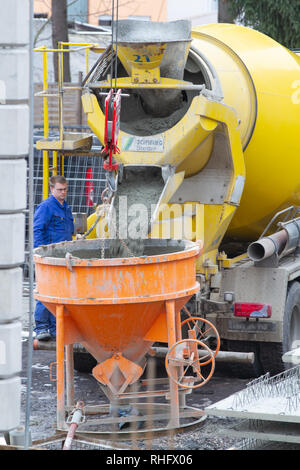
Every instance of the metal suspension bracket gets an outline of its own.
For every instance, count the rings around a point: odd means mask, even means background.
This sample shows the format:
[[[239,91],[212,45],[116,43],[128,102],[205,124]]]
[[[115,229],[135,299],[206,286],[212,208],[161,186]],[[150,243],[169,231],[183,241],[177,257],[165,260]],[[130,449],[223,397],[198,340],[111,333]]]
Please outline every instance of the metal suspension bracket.
[[[121,89],[118,90],[114,96],[112,88],[106,97],[105,104],[105,127],[104,142],[105,146],[102,152],[108,154],[108,160],[104,161],[104,169],[108,171],[118,171],[118,163],[113,161],[113,155],[120,152],[120,151],[117,145],[118,138],[120,125],[121,97]]]
[[[115,90],[112,85],[113,73],[113,60],[111,60],[111,87],[105,101],[105,131],[104,140],[105,146],[102,153],[108,153],[108,162],[106,159],[103,166],[106,171],[118,171],[118,163],[113,160],[113,155],[120,152],[117,144],[120,126],[121,98],[121,88],[116,92],[117,72],[118,28],[119,0],[117,0],[116,9],[116,34],[114,39],[114,14],[115,4],[114,0],[112,2],[112,52],[115,44],[116,51],[115,66]]]

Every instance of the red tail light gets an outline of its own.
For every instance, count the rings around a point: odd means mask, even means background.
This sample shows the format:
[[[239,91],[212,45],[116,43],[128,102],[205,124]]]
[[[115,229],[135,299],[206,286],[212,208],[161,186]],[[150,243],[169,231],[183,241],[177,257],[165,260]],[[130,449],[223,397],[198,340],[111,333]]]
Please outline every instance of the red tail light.
[[[272,308],[270,304],[248,303],[235,303],[234,306],[234,316],[244,317],[257,318],[267,318],[271,317],[272,313]]]

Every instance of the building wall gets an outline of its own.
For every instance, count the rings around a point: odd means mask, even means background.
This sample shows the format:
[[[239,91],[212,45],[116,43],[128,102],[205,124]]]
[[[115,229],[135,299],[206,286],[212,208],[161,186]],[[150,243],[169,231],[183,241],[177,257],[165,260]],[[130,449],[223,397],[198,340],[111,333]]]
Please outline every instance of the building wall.
[[[129,17],[144,17],[148,18],[152,21],[166,21],[168,0],[129,0],[125,1],[119,0],[119,19],[125,19]],[[101,15],[111,15],[111,10],[112,0],[89,0],[89,23],[94,24],[98,24],[98,17]]]
[[[193,25],[217,22],[218,14],[218,0],[189,0],[185,2],[181,0],[119,0],[119,18],[124,19],[130,17],[144,17],[148,18],[152,21],[172,21],[180,19],[190,19]],[[98,25],[98,20],[99,16],[111,16],[112,0],[88,0],[88,22],[92,24]],[[46,13],[50,14],[51,8],[51,0],[34,0],[34,9],[35,13]]]
[[[49,16],[51,9],[51,0],[34,0],[34,13],[47,13]]]
[[[188,2],[184,2],[181,0],[168,0],[167,11],[167,21],[172,21],[180,19],[189,19],[193,25],[197,25],[210,23],[214,23],[218,21],[218,0],[189,0]]]
[[[119,18],[124,19],[130,17],[143,17],[148,18],[153,21],[167,21],[167,10],[168,0],[125,0],[127,1],[119,0]],[[111,15],[112,0],[89,0],[88,15],[88,22],[92,24],[98,25],[98,18],[102,15]],[[34,13],[46,13],[49,15],[51,11],[51,0],[34,0]],[[115,11],[117,2],[115,0]]]

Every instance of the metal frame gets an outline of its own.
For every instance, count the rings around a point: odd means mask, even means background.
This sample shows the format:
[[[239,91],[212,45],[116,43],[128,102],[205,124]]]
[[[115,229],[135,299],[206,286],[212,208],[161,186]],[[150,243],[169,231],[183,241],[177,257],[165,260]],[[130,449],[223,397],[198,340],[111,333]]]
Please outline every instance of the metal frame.
[[[194,425],[203,419],[203,411],[185,406],[185,394],[191,391],[188,389],[182,389],[175,380],[167,379],[167,381],[159,379],[143,382],[152,385],[168,383],[170,389],[162,390],[153,390],[142,392],[130,392],[117,394],[113,399],[122,400],[136,400],[140,398],[144,398],[151,399],[164,396],[170,399],[170,405],[166,404],[157,404],[153,403],[152,408],[153,413],[146,416],[112,417],[107,417],[85,422],[85,427],[104,424],[119,424],[125,422],[135,422],[148,421],[152,423],[156,420],[168,420],[168,425],[164,428],[159,428],[160,431],[181,428],[179,427]],[[58,304],[56,307],[56,324],[57,328],[56,349],[56,364],[57,370],[56,377],[57,399],[57,429],[61,431],[69,430],[65,419],[66,412],[71,412],[74,408],[74,374],[73,351],[73,344],[65,344],[64,318],[65,312],[64,305]],[[170,348],[182,339],[181,328],[181,320],[180,311],[176,311],[175,306],[175,300],[166,300],[165,305],[168,333],[168,347]],[[86,408],[86,415],[105,414],[109,412],[109,405],[95,405]],[[182,425],[181,419],[190,418],[191,422],[187,425]],[[111,432],[91,432],[96,435],[102,435],[111,434]],[[178,372],[175,366],[173,372],[173,378],[176,377]],[[110,393],[102,387],[108,397],[111,398]],[[79,432],[83,433],[92,431],[87,431],[80,428]],[[144,406],[140,403],[136,403],[137,407]],[[138,432],[149,432],[149,429]]]
[[[47,198],[49,194],[48,182],[50,169],[55,176],[59,170],[60,174],[64,175],[64,161],[63,154],[60,152],[60,159],[58,165],[58,150],[64,149],[64,136],[65,132],[63,110],[63,95],[66,90],[81,90],[83,87],[73,87],[64,85],[63,68],[63,59],[64,53],[72,53],[84,49],[86,52],[86,74],[89,70],[89,50],[96,48],[99,50],[99,45],[95,43],[84,43],[58,42],[58,49],[52,49],[44,46],[34,49],[34,52],[38,52],[42,53],[43,69],[43,90],[34,95],[43,98],[44,114],[44,139],[37,143],[37,148],[43,150],[43,200]],[[59,140],[49,139],[49,128],[48,97],[53,96],[58,97],[59,109]],[[49,93],[48,88],[48,53],[58,53],[58,93]],[[68,140],[69,149],[75,149],[87,146],[91,147],[91,134],[77,134],[72,144]],[[49,150],[53,150],[52,168],[49,167]]]

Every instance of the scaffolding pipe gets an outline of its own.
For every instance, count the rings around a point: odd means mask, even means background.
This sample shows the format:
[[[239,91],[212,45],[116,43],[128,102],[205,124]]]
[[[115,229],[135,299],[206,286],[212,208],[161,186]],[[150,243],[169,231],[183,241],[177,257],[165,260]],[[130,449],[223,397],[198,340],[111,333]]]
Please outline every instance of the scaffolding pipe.
[[[255,356],[253,352],[247,352],[223,351],[219,351],[215,358],[215,362],[237,363],[252,364],[254,363]],[[153,347],[152,350],[155,357],[164,358],[168,352],[168,348],[164,347]],[[198,354],[200,358],[208,355],[206,350],[198,350]]]
[[[29,301],[28,324],[29,333],[28,342],[28,353],[27,376],[26,402],[25,419],[25,432],[24,449],[27,450],[29,448],[31,439],[30,426],[31,398],[32,377],[33,325],[33,310],[34,305],[33,296],[34,277],[33,256],[33,218],[34,206],[33,171],[33,132],[34,128],[33,107],[33,97],[34,93],[33,88],[33,45],[34,41],[33,36],[33,0],[30,0],[29,5],[29,27],[30,31],[29,54],[29,137],[28,180],[28,231],[29,235],[28,242],[29,254],[28,258],[29,270]]]
[[[248,364],[254,364],[255,354],[252,352],[246,352],[224,351],[219,351],[215,359],[216,362]],[[55,342],[47,342],[39,341],[35,339],[33,344],[34,350],[43,350],[54,351],[56,350],[56,346]],[[168,347],[152,347],[150,353],[151,357],[164,358],[168,351]],[[84,347],[79,343],[73,345],[75,354],[76,352],[85,353],[89,354]],[[200,357],[207,355],[207,351],[197,350]]]

